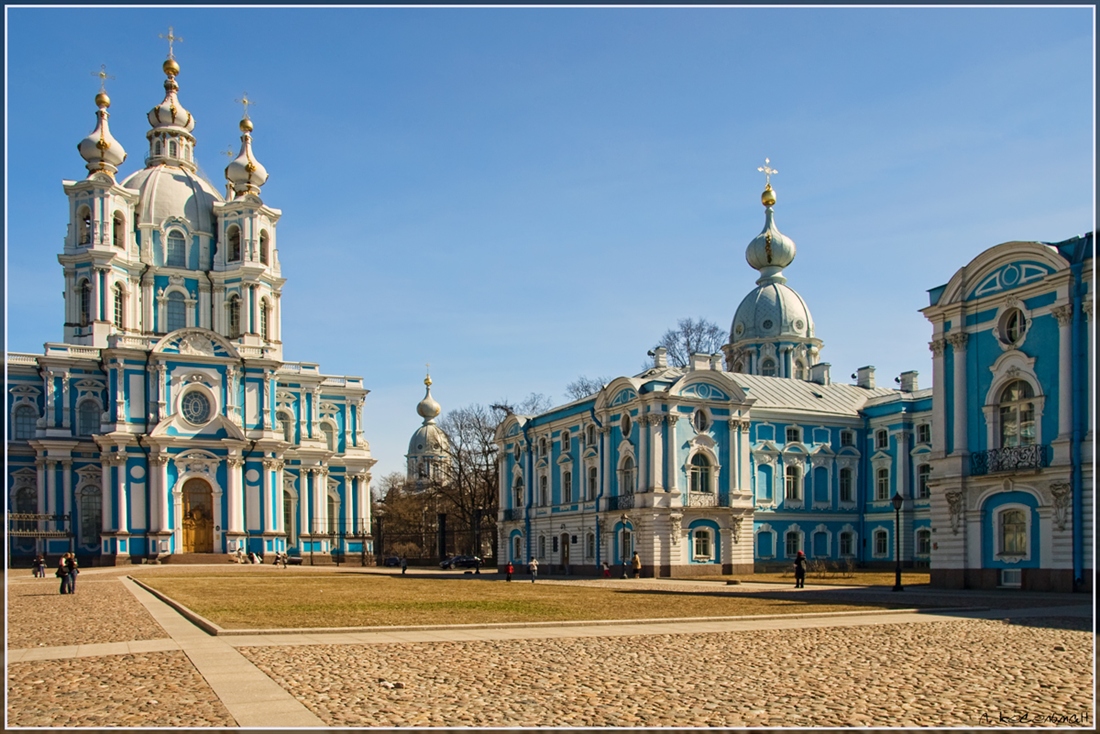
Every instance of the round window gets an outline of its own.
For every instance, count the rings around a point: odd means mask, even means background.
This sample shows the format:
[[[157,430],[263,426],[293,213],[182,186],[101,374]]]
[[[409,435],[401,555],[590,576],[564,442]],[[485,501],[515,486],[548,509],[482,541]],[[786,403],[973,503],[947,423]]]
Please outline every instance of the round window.
[[[738,323],[735,327],[735,335],[739,336],[743,333],[744,329],[744,325],[742,323]]]
[[[794,325],[796,330],[801,331],[804,327],[804,322],[800,319],[796,320]]]
[[[773,321],[769,319],[764,321],[763,320],[762,327],[765,329],[771,329],[773,325]]]
[[[184,418],[189,422],[196,425],[200,425],[206,423],[211,418],[211,405],[209,399],[201,392],[197,390],[192,390],[183,396],[181,403],[181,411]]]
[[[700,409],[695,412],[693,421],[696,432],[701,432],[706,431],[709,425],[709,421],[706,412]]]
[[[631,430],[631,419],[629,415],[624,415],[621,422],[621,428],[624,438],[629,438]]]
[[[1014,308],[1009,308],[1002,316],[1000,323],[999,335],[1002,342],[1009,345],[1014,345],[1021,341],[1027,326],[1026,319],[1024,315],[1020,309]]]

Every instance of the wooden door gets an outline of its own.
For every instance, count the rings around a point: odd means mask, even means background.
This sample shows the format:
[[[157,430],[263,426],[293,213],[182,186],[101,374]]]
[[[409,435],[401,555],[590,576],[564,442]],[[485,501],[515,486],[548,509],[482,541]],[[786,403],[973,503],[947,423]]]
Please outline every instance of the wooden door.
[[[190,479],[185,483],[182,494],[183,498],[183,517],[182,521],[183,537],[183,552],[188,553],[213,553],[213,518],[212,491],[209,484],[201,479]]]

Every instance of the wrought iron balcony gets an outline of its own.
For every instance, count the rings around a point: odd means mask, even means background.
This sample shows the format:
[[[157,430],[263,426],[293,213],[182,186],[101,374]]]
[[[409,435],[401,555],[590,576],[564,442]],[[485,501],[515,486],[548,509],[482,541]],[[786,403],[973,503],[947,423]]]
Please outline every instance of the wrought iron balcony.
[[[608,498],[608,510],[611,511],[630,509],[634,507],[634,495],[630,494],[625,495],[615,496]]]
[[[1050,445],[1030,445],[1016,446],[977,452],[970,454],[970,474],[974,476],[1005,472],[1033,469],[1040,469],[1049,465]]]
[[[713,493],[711,492],[688,492],[688,506],[693,507],[727,507],[731,506],[730,495],[728,492]]]
[[[515,508],[513,509],[504,509],[504,521],[517,521],[522,519],[523,515],[523,508]]]

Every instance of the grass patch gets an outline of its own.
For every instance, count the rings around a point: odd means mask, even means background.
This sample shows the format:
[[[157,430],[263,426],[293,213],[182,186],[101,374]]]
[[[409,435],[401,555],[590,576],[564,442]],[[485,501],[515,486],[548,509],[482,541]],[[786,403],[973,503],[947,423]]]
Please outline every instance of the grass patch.
[[[376,574],[280,572],[276,574],[246,575],[235,573],[141,575],[144,582],[226,629],[259,629],[419,625],[731,616],[833,611],[911,606],[913,599],[897,603],[821,603],[810,600],[761,598],[724,589],[648,589],[623,581],[623,588],[504,581],[490,579],[415,578]]]

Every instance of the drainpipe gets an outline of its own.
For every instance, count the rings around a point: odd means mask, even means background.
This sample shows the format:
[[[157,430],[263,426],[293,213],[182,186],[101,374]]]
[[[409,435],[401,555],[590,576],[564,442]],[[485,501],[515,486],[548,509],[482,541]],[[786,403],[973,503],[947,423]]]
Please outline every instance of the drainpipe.
[[[596,544],[595,563],[598,570],[602,569],[600,535],[601,517],[600,510],[603,493],[604,482],[600,481],[596,499],[596,512],[595,517],[596,539]],[[601,429],[604,425],[597,419],[594,407],[590,407],[590,412],[593,423]],[[602,457],[601,452],[597,452],[597,460],[602,462]],[[583,479],[587,483],[587,476]]]
[[[1082,440],[1082,425],[1088,412],[1080,410],[1086,399],[1081,393],[1088,377],[1082,374],[1084,365],[1087,358],[1082,337],[1082,325],[1083,315],[1081,306],[1083,286],[1081,276],[1083,266],[1079,257],[1077,262],[1072,265],[1073,281],[1071,293],[1072,318],[1071,325],[1072,355],[1071,383],[1072,400],[1071,411],[1072,421],[1071,468],[1073,528],[1073,577],[1072,590],[1077,593],[1084,588],[1083,569],[1084,552],[1083,543],[1083,496],[1081,444]],[[1083,242],[1078,252],[1085,255]]]
[[[530,480],[533,469],[531,465],[531,458],[533,453],[530,449],[530,443],[528,431],[529,427],[529,422],[524,424],[523,431],[524,439],[527,447],[525,454],[524,463],[527,467],[524,473],[524,485],[525,493],[529,494],[525,499],[524,505],[525,509],[524,517],[526,554],[527,559],[532,558],[531,518],[530,515],[534,493],[530,485]]]

